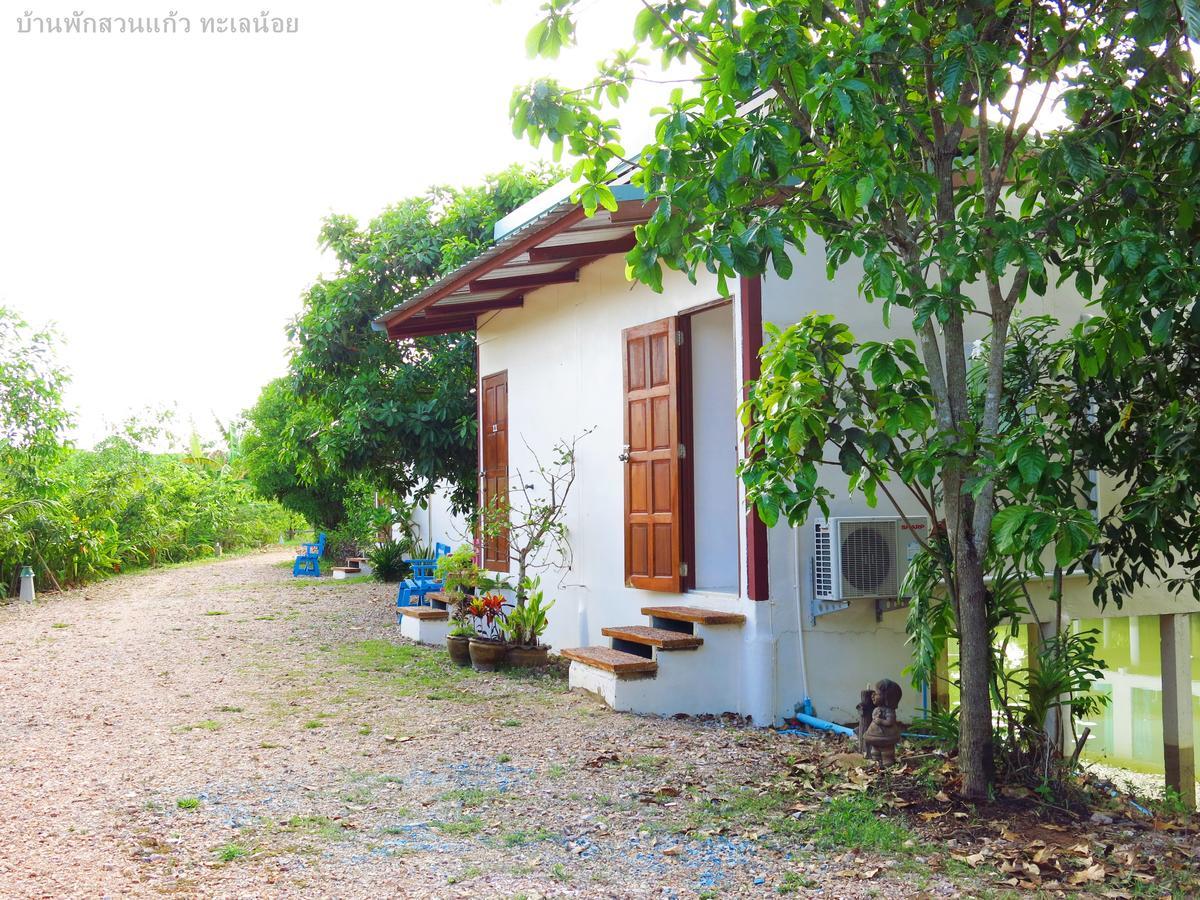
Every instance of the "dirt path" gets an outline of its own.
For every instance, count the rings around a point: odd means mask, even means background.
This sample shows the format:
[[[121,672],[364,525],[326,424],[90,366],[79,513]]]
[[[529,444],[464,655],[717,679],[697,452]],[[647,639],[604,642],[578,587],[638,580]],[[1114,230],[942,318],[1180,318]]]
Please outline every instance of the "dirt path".
[[[25,607],[0,608],[0,897],[129,896],[582,896],[764,896],[777,890],[835,897],[954,893],[952,884],[923,870],[921,858],[883,858],[869,883],[852,877],[865,864],[842,853],[818,853],[771,783],[790,740],[715,722],[665,721],[612,713],[593,698],[569,693],[561,676],[480,675],[450,668],[444,654],[400,642],[394,621],[392,588],[372,583],[292,580],[283,554],[275,553],[127,576]]]

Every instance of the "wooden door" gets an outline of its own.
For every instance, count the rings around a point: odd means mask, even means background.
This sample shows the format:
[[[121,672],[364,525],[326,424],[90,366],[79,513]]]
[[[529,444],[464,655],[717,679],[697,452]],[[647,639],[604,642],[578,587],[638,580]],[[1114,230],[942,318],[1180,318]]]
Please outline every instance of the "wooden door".
[[[681,510],[678,323],[673,317],[623,331],[624,366],[625,496],[625,581],[628,586],[656,591],[681,592],[683,535]]]
[[[486,510],[496,503],[508,505],[508,437],[507,430],[508,394],[507,371],[483,377],[481,388],[481,502]],[[507,572],[509,568],[509,551],[507,533],[496,535],[484,535],[482,542],[482,566],[489,571]]]

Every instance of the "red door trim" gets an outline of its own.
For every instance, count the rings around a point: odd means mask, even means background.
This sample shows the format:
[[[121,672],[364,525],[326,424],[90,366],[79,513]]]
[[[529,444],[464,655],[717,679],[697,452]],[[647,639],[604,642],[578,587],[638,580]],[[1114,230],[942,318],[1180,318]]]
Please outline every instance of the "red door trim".
[[[761,276],[747,276],[740,279],[740,309],[743,398],[748,397],[749,383],[757,379],[761,371],[759,353],[763,343],[762,282]],[[746,511],[745,528],[745,543],[747,554],[747,596],[753,601],[763,601],[769,598],[767,528],[753,508],[748,507]]]

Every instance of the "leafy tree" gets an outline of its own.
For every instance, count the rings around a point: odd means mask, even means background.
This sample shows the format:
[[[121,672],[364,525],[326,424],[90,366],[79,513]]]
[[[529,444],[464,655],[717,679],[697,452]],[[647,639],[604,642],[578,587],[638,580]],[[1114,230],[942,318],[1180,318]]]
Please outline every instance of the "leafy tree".
[[[346,494],[348,481],[337,469],[327,465],[318,451],[317,436],[329,426],[329,417],[321,405],[296,393],[289,378],[281,378],[269,383],[263,390],[255,406],[246,412],[247,430],[240,440],[240,457],[250,481],[262,496],[274,498],[286,508],[302,516],[315,528],[338,528],[346,517]]]
[[[801,522],[827,495],[816,475],[832,445],[840,467],[870,502],[899,483],[945,524],[928,543],[951,603],[961,651],[960,763],[966,797],[985,798],[993,776],[989,567],[997,508],[1013,490],[1018,510],[1002,520],[1005,551],[1029,559],[1051,544],[1059,563],[1083,558],[1097,531],[1069,499],[1078,490],[1072,454],[1084,448],[1041,432],[1036,415],[1006,416],[1005,380],[1018,306],[1030,293],[1043,294],[1056,271],[1109,318],[1074,331],[1078,343],[1067,373],[1104,382],[1097,419],[1130,448],[1118,456],[1144,492],[1184,474],[1163,433],[1186,407],[1155,416],[1162,430],[1130,428],[1123,367],[1158,372],[1176,388],[1187,366],[1146,356],[1195,319],[1198,288],[1194,232],[1198,115],[1195,75],[1187,29],[1200,30],[1197,0],[1140,3],[979,0],[964,5],[892,0],[868,5],[847,0],[646,0],[634,24],[635,39],[664,63],[683,60],[693,74],[689,90],[677,89],[649,145],[636,154],[637,180],[659,205],[628,258],[629,274],[657,288],[664,265],[689,273],[791,275],[790,247],[804,251],[810,235],[821,239],[831,275],[852,261],[862,266],[861,296],[881,304],[883,317],[911,321],[915,339],[859,345],[841,324],[814,317],[777,336],[747,411],[755,453],[742,474],[764,520]],[[544,79],[515,92],[514,131],[550,140],[581,158],[574,171],[585,208],[615,205],[607,180],[612,164],[626,156],[604,104],[621,102],[644,69],[636,47],[603,64],[596,83],[575,91]],[[549,0],[529,40],[531,50],[552,56],[573,39],[577,0]],[[1171,514],[1176,530],[1157,529],[1153,499],[1147,497],[1139,565],[1134,581],[1156,568],[1148,559],[1196,526],[1187,502]],[[968,320],[981,318],[988,333],[973,404]]]
[[[337,274],[317,281],[304,297],[304,309],[289,329],[294,344],[291,365],[297,393],[324,417],[313,433],[312,452],[325,471],[347,478],[363,476],[388,492],[404,497],[426,495],[441,481],[450,484],[454,504],[462,510],[473,504],[476,492],[475,347],[473,334],[457,334],[393,341],[372,329],[372,320],[490,245],[495,222],[560,176],[553,169],[513,167],[472,188],[436,187],[389,208],[364,229],[348,216],[331,216],[321,229],[321,245],[336,254]],[[299,482],[307,483],[312,474],[297,470]]]
[[[68,377],[55,358],[53,350],[54,336],[48,331],[34,331],[11,310],[0,305],[0,462],[5,468],[20,467],[27,470],[33,462],[57,451],[63,433],[71,418],[62,403],[62,392]]]

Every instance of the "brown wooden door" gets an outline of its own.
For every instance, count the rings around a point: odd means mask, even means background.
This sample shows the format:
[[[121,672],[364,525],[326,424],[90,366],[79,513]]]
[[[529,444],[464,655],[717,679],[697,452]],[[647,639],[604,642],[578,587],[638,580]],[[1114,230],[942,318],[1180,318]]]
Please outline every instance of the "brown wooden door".
[[[508,500],[508,435],[507,431],[508,395],[507,371],[483,377],[481,388],[481,502],[486,509],[498,502],[507,506]],[[505,572],[509,571],[509,551],[507,534],[483,536],[482,564],[486,570]]]
[[[677,343],[678,321],[673,317],[623,331],[624,365],[625,491],[625,579],[628,586],[657,591],[680,592],[683,538],[680,481],[679,358]]]

